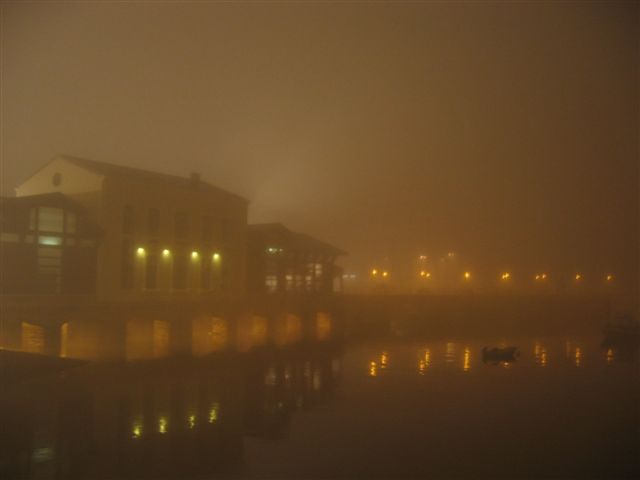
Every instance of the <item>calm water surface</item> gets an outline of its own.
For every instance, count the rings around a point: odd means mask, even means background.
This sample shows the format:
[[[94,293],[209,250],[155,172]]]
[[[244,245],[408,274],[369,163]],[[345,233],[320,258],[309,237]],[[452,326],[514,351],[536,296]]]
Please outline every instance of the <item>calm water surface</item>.
[[[555,337],[368,341],[354,345],[303,346],[287,350],[266,350],[243,356],[226,355],[198,361],[188,359],[121,365],[88,365],[36,379],[14,382],[1,394],[3,427],[2,478],[372,478],[464,477],[473,478],[638,478],[640,471],[640,404],[637,350],[601,347],[602,338]],[[515,362],[483,362],[481,349],[486,346],[517,345],[521,353]]]

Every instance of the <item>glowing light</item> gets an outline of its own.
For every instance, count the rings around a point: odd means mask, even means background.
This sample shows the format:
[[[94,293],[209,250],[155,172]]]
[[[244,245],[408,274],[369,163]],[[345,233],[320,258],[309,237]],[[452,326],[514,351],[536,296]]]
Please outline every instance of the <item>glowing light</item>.
[[[166,417],[163,416],[159,418],[158,427],[158,432],[162,434],[166,434],[168,426],[168,421]]]
[[[580,348],[578,346],[575,350],[575,365],[576,367],[580,367],[582,358],[582,352]]]
[[[198,259],[199,255],[200,254],[196,251],[192,251],[191,254],[191,258],[195,260],[196,259]]]
[[[511,276],[509,272],[505,272],[501,275],[501,279],[504,281],[505,281],[509,280]]]
[[[428,257],[425,255],[420,255],[419,258],[420,261],[426,261]]]
[[[468,272],[464,272],[464,276],[465,280],[469,280],[471,277],[471,276],[470,272],[466,271]]]
[[[609,348],[606,353],[606,360],[607,364],[612,364],[614,360],[614,351],[610,348]]]
[[[137,255],[140,256],[144,256],[145,254],[145,249],[142,247],[138,247],[136,251]]]
[[[195,427],[196,421],[196,415],[192,414],[188,416],[188,427],[189,429],[193,429]]]
[[[137,422],[133,424],[132,433],[132,438],[136,439],[141,437],[143,432],[142,422]]]
[[[470,350],[467,346],[464,350],[463,363],[463,371],[466,372],[470,369]]]
[[[611,282],[613,279],[613,275],[609,274],[606,277],[606,281],[609,282]]]
[[[387,271],[383,271],[382,274],[383,277],[387,277],[388,276],[388,272]]]
[[[169,249],[164,249],[162,252],[162,256],[165,257],[166,257],[170,256],[170,252],[171,253]]]
[[[448,252],[447,255],[447,257],[452,258],[456,255],[455,254],[454,252]]]
[[[426,368],[426,364],[424,360],[420,359],[418,365],[418,371],[420,375],[424,375],[425,373]]]
[[[540,280],[541,276],[539,275],[535,275],[535,280]]]
[[[369,376],[373,377],[377,376],[377,364],[375,361],[371,361],[369,365]]]
[[[211,407],[208,414],[208,422],[211,424],[216,422],[218,418],[219,414],[219,403],[215,402],[211,405]]]
[[[378,272],[378,270],[374,268],[371,272],[372,276],[377,276]]]
[[[576,274],[574,278],[575,278],[576,281],[580,281],[582,279],[582,275],[579,273],[577,274]]]
[[[547,352],[545,348],[538,343],[536,343],[534,349],[534,354],[535,360],[538,365],[542,367],[546,367],[547,363]]]
[[[380,357],[380,368],[384,369],[387,367],[388,363],[388,353],[383,351]]]
[[[215,261],[219,261],[220,259],[220,254],[216,252],[217,253],[213,253],[212,259]]]
[[[420,275],[421,277],[425,277],[427,272],[424,271],[420,271]]]
[[[541,275],[541,279],[545,280],[547,278],[547,274],[545,273],[544,273]]]

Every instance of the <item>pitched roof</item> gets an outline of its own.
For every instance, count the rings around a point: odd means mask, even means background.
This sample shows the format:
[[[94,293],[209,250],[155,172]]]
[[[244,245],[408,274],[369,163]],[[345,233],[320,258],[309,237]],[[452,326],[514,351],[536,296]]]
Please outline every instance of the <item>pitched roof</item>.
[[[306,234],[294,232],[280,223],[266,223],[264,224],[254,224],[248,226],[249,231],[249,235],[255,237],[256,235],[264,237],[277,237],[287,244],[282,246],[297,251],[320,251],[329,253],[333,255],[347,255],[347,252],[327,243]]]
[[[56,157],[75,165],[100,175],[111,176],[126,177],[147,182],[158,182],[178,188],[191,189],[195,187],[208,191],[230,196],[238,200],[248,203],[248,200],[238,195],[222,189],[202,180],[197,175],[195,178],[189,177],[183,177],[145,170],[132,167],[86,159],[67,155],[60,155]]]

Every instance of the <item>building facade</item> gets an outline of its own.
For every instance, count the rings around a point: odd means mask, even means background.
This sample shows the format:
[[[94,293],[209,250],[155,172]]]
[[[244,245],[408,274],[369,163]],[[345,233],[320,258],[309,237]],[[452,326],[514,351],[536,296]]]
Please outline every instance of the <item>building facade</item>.
[[[55,193],[82,207],[90,219],[102,233],[97,251],[95,293],[100,301],[137,301],[192,300],[213,295],[239,299],[244,294],[247,211],[248,203],[245,199],[204,182],[197,174],[184,178],[67,156],[54,158],[15,189],[18,198]]]
[[[278,223],[249,225],[248,272],[248,289],[251,294],[269,293],[298,294],[330,294],[340,289],[341,273],[335,263],[337,257],[347,253],[338,248],[307,235],[294,232]]]

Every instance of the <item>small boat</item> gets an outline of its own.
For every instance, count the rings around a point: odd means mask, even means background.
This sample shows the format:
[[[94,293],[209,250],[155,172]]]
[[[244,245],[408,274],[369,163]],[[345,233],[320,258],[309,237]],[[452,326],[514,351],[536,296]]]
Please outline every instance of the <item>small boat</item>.
[[[514,362],[519,355],[518,348],[513,346],[508,347],[500,348],[495,347],[490,349],[485,346],[482,350],[483,362]]]

